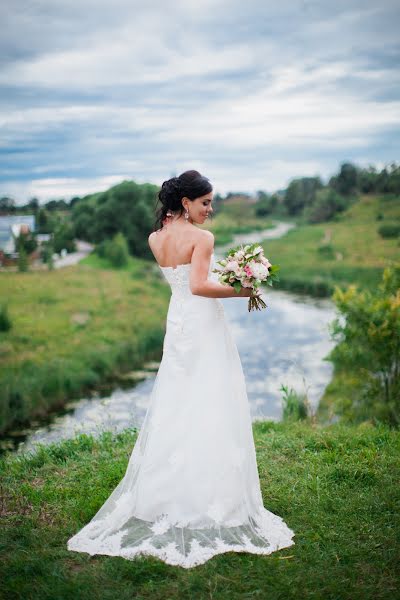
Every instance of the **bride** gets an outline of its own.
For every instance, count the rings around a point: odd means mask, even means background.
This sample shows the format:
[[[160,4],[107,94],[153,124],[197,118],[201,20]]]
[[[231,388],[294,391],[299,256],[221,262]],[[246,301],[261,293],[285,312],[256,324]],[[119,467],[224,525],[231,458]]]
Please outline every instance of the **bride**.
[[[243,287],[238,295],[231,286],[219,284],[212,270],[215,264],[212,233],[196,226],[204,223],[212,211],[212,187],[208,179],[192,169],[164,182],[159,193],[158,229],[149,235],[149,245],[172,292],[168,311],[162,357],[145,417],[123,478],[89,523],[67,541],[68,550],[123,557],[132,560],[139,555],[155,556],[169,564],[189,568],[204,563],[215,555],[231,551],[266,555],[294,544],[294,533],[280,517],[263,507],[248,400],[240,358],[225,317],[221,298],[249,297],[251,290]]]

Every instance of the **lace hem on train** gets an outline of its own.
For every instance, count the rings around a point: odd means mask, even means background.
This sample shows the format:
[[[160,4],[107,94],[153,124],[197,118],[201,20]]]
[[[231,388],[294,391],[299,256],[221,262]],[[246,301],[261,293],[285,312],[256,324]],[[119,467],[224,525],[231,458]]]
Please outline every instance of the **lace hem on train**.
[[[74,551],[82,551],[92,555],[98,554],[122,557],[131,561],[139,556],[152,556],[162,560],[169,565],[190,568],[203,564],[216,555],[228,552],[246,552],[262,555],[267,555],[278,550],[289,547],[295,544],[293,540],[294,533],[285,523],[282,518],[261,507],[259,514],[249,519],[246,525],[229,527],[217,525],[213,528],[192,529],[185,527],[179,527],[170,523],[165,515],[154,522],[147,522],[134,517],[130,519],[130,527],[127,531],[113,533],[107,527],[106,519],[92,522],[68,541],[68,549]],[[136,547],[128,545],[130,538],[136,539],[142,538]]]

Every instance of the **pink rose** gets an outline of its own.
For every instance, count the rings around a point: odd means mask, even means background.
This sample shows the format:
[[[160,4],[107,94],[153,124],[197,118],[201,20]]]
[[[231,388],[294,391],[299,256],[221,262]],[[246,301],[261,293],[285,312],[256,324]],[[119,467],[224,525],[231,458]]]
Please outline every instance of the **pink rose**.
[[[238,262],[234,260],[229,260],[226,265],[225,267],[225,271],[227,272],[231,271],[236,272],[239,267]]]

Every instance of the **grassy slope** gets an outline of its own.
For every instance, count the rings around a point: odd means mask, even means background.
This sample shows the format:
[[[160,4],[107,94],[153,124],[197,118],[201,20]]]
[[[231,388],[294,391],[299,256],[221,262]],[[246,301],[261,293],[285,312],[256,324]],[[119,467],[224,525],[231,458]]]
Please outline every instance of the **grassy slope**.
[[[33,416],[46,414],[50,406],[60,406],[67,399],[113,375],[115,371],[137,367],[146,355],[159,354],[165,327],[165,315],[170,291],[162,282],[158,273],[146,261],[132,260],[124,270],[109,269],[106,262],[94,256],[90,256],[78,265],[52,271],[20,273],[5,273],[0,278],[0,297],[7,300],[13,328],[0,334],[0,432],[14,423]],[[79,324],[79,315],[88,315],[88,322]]]
[[[349,600],[390,599],[398,585],[399,540],[399,466],[400,434],[382,427],[333,425],[326,427],[298,423],[292,424],[261,422],[253,425],[264,506],[283,517],[296,534],[295,545],[266,557],[242,553],[227,553],[191,570],[168,566],[155,558],[145,557],[131,561],[120,558],[69,552],[66,548],[67,539],[89,521],[124,475],[136,435],[129,430],[115,436],[108,432],[97,440],[87,435],[42,448],[34,457],[10,457],[2,461],[1,527],[0,596],[8,599],[41,600],[77,600],[186,599],[243,600],[247,598]]]
[[[356,283],[365,288],[376,286],[380,279],[382,271],[389,261],[398,258],[400,251],[398,241],[394,239],[382,239],[376,230],[383,223],[397,221],[400,217],[400,198],[395,199],[363,196],[358,202],[351,206],[349,210],[341,215],[337,221],[315,225],[302,225],[279,240],[270,240],[264,243],[266,254],[272,263],[281,264],[280,281],[279,286],[284,289],[310,293],[316,295],[329,296],[333,290],[335,285],[346,286],[351,283]],[[317,249],[326,240],[332,247],[332,257],[326,256]],[[375,219],[379,213],[384,214],[384,221]]]
[[[345,213],[341,215],[338,221],[314,225],[301,225],[282,238],[265,242],[266,255],[273,261],[281,265],[281,281],[276,287],[318,295],[331,295],[336,284],[343,288],[353,283],[364,289],[374,289],[380,281],[383,268],[400,256],[399,242],[395,239],[383,239],[377,231],[381,224],[388,222],[397,222],[400,218],[400,198],[364,196]],[[350,365],[347,372],[335,372],[332,380],[326,389],[318,407],[319,418],[327,418],[333,413],[338,413],[352,420],[352,401],[353,393],[361,384],[357,373],[351,372]],[[325,258],[318,250],[318,246],[329,237],[334,253],[333,258]],[[377,220],[377,214],[383,215],[383,220]],[[338,260],[335,253],[339,253],[343,258]]]

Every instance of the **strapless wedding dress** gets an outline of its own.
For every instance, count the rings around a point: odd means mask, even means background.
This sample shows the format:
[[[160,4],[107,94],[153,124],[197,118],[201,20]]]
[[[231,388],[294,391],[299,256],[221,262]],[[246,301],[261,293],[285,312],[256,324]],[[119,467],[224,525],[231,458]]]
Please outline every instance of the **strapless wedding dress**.
[[[249,406],[240,358],[224,314],[221,300],[192,295],[189,284],[190,263],[160,268],[172,291],[167,318],[162,358],[151,395],[148,409],[123,478],[89,523],[67,541],[68,550],[133,559],[139,555],[154,555],[169,564],[189,568],[204,563],[215,555],[231,551],[266,555],[294,544],[294,533],[279,516],[263,508]],[[210,262],[209,279],[217,280],[217,275],[212,273],[215,263],[214,254]]]

